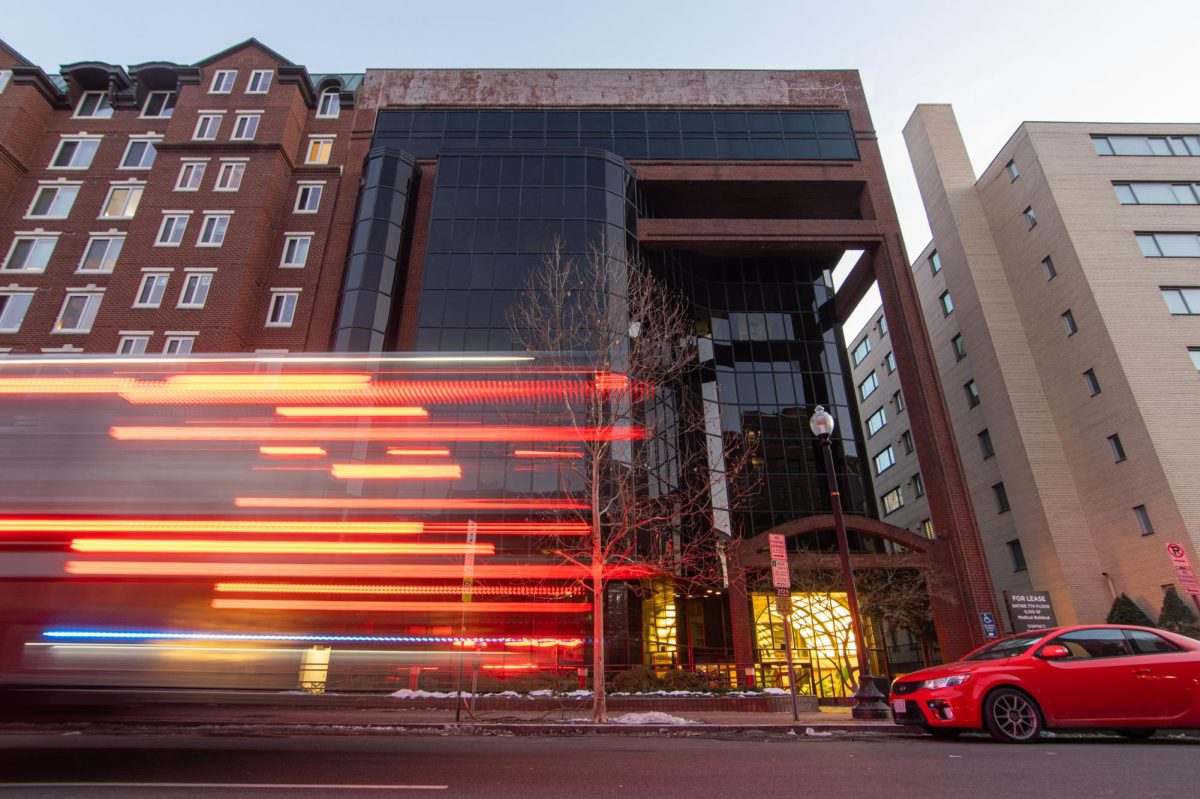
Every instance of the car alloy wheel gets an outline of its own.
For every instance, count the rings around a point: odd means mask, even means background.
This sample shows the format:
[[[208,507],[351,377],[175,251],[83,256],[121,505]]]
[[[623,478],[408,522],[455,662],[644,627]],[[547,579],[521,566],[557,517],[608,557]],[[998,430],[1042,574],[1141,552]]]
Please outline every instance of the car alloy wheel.
[[[1042,720],[1040,711],[1036,704],[1027,694],[1011,689],[1000,689],[988,696],[985,705],[985,721],[988,732],[997,740],[1008,743],[1025,743],[1037,740],[1042,730]]]

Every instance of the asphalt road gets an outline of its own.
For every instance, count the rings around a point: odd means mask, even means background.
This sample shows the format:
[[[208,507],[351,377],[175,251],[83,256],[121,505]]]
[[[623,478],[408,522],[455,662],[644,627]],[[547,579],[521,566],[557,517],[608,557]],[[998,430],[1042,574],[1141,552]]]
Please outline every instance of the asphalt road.
[[[1195,797],[1200,778],[1200,741],[1165,738],[1142,742],[1095,738],[1051,739],[1035,745],[1009,746],[973,737],[946,743],[929,739],[817,737],[709,738],[649,736],[521,737],[470,736],[338,737],[333,736],[245,737],[178,735],[55,734],[0,734],[0,797],[139,799],[146,797],[274,797],[326,799],[389,797],[584,799],[591,797],[718,799],[750,797],[848,797],[1010,799],[1017,797],[1114,797],[1145,799]]]

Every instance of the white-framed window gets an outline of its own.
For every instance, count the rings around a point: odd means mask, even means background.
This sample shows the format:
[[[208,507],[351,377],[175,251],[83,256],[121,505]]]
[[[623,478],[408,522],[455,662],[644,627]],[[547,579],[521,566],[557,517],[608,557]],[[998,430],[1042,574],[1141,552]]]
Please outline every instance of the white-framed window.
[[[855,366],[860,365],[871,350],[871,344],[869,338],[865,337],[852,351],[852,358]]]
[[[1191,258],[1200,257],[1200,233],[1136,233],[1136,239],[1145,257],[1187,257]]]
[[[187,355],[191,353],[193,349],[195,339],[195,335],[168,335],[165,340],[163,351],[164,354],[173,355]]]
[[[879,432],[887,423],[886,411],[882,407],[868,418],[867,423],[868,437],[872,436]]]
[[[173,114],[177,96],[175,91],[153,91],[148,94],[141,113],[142,118],[170,118]]]
[[[11,333],[18,332],[34,296],[34,290],[12,290],[16,287],[10,287],[5,290],[0,290],[0,333]]]
[[[147,352],[151,332],[145,332],[121,331],[121,336],[118,343],[117,353],[123,355],[141,355]]]
[[[156,156],[155,143],[162,140],[159,136],[152,138],[131,138],[120,164],[120,169],[148,169],[153,166]]]
[[[875,472],[877,476],[894,466],[896,461],[893,448],[889,445],[879,453],[875,455],[873,459],[875,468]]]
[[[318,211],[323,188],[323,184],[310,183],[300,183],[298,188],[294,210],[295,213],[315,213]]]
[[[178,308],[200,309],[204,307],[212,281],[213,273],[209,271],[200,272],[196,271],[190,271],[185,274],[184,284],[177,304]]]
[[[12,76],[12,70],[5,69],[0,71],[0,93],[2,93],[9,83]]]
[[[86,333],[90,332],[103,298],[103,290],[89,290],[73,291],[69,290],[56,321],[52,332]]]
[[[280,264],[280,268],[301,268],[305,266],[312,238],[311,234],[286,234]]]
[[[249,141],[254,140],[261,116],[258,112],[253,114],[238,114],[235,119],[235,129],[230,139],[240,141]]]
[[[237,70],[217,70],[214,74],[212,82],[210,86],[209,93],[214,94],[225,94],[230,93],[233,89],[237,74]]]
[[[90,237],[78,267],[77,271],[83,273],[108,273],[112,272],[123,247],[125,236],[98,234]]]
[[[163,271],[159,272],[145,272],[133,305],[134,308],[158,308],[161,303],[169,277],[169,272]]]
[[[88,91],[83,94],[76,108],[74,116],[78,118],[84,118],[107,119],[112,117],[113,110],[108,92],[102,91]]]
[[[244,176],[246,164],[244,161],[226,161],[221,164],[216,181],[215,190],[222,191],[235,192],[239,190]]]
[[[207,164],[203,161],[183,161],[175,187],[175,191],[199,191],[205,174]]]
[[[885,516],[903,507],[904,503],[903,493],[901,487],[897,487],[880,497],[881,505]]]
[[[311,137],[308,144],[305,161],[306,164],[327,164],[330,159],[333,142],[333,137]]]
[[[266,327],[290,327],[293,322],[299,295],[299,290],[273,290],[271,294]]]
[[[13,240],[1,269],[8,272],[40,273],[45,271],[58,240],[58,235],[26,234],[18,234]]]
[[[63,137],[58,146],[49,166],[52,169],[87,169],[92,163],[102,137],[98,136],[80,136],[78,137]]]
[[[878,387],[879,381],[875,371],[871,371],[868,375],[858,386],[860,397],[863,400],[867,399]]]
[[[135,215],[144,190],[144,184],[131,184],[129,185],[113,185],[110,189],[107,197],[103,205],[100,217],[107,218],[132,219]]]
[[[68,217],[80,188],[78,184],[67,184],[44,184],[40,185],[27,212],[26,218],[51,219],[64,219]]]
[[[223,245],[230,219],[229,214],[204,214],[201,230],[196,245],[196,247],[219,247]]]
[[[199,115],[196,127],[193,136],[193,140],[202,141],[211,141],[216,139],[221,124],[222,118],[221,114],[206,113]]]
[[[173,214],[164,214],[158,235],[154,246],[171,247],[180,246],[190,217],[183,213]]]
[[[331,89],[325,91],[321,94],[316,116],[320,118],[334,118],[338,117],[340,109],[340,101],[339,92],[335,89]]]
[[[264,94],[268,92],[272,81],[273,74],[273,70],[253,70],[250,75],[246,90],[246,94]]]

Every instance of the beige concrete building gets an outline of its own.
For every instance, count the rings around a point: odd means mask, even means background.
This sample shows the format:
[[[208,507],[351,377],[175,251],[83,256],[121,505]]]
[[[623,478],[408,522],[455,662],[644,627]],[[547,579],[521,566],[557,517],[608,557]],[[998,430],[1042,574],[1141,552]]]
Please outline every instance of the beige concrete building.
[[[986,552],[996,591],[1049,590],[1059,623],[1103,621],[1115,593],[1125,592],[1156,617],[1167,585],[1184,588],[1165,548],[1169,542],[1183,545],[1193,565],[1200,563],[1200,425],[1200,124],[1024,123],[977,179],[950,106],[924,105],[917,107],[904,132],[934,237],[913,268]],[[879,474],[878,497],[916,469],[905,464]],[[881,402],[859,396],[864,426]],[[891,348],[877,337],[864,365]],[[906,505],[896,522],[913,529],[906,488]],[[858,347],[863,332],[847,343]]]

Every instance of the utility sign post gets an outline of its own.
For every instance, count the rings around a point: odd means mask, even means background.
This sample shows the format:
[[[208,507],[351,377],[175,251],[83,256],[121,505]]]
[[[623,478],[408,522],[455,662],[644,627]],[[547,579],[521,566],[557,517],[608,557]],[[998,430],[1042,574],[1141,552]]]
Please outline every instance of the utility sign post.
[[[1175,543],[1167,543],[1166,548],[1169,556],[1176,570],[1180,582],[1185,592],[1191,596],[1199,609],[1200,607],[1200,583],[1197,579],[1195,572],[1191,569],[1186,551],[1182,545]]]
[[[784,638],[793,718],[794,722],[799,720],[796,680],[793,659],[793,651],[791,629],[791,598],[790,594],[791,582],[787,559],[785,539],[782,534],[770,534],[768,538],[771,563],[772,583],[776,593],[778,611],[783,618]]]
[[[464,557],[462,593],[463,610],[461,615],[460,638],[460,656],[456,687],[455,724],[460,724],[462,704],[462,676],[467,638],[467,603],[472,602],[472,593],[475,562],[475,551],[474,547],[477,541],[477,523],[473,520],[468,520],[467,525],[466,541],[468,549]]]

